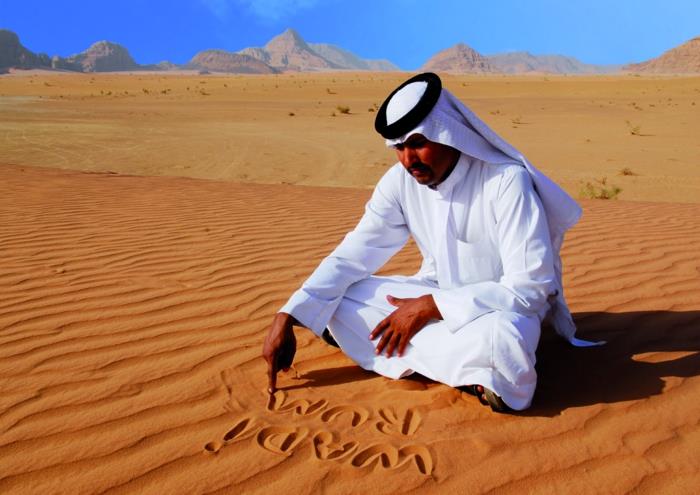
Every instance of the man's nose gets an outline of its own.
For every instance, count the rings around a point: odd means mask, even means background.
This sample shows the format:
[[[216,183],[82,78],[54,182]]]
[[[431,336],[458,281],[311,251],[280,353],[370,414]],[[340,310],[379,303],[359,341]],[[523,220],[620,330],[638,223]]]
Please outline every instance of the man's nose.
[[[405,147],[401,153],[401,161],[404,166],[408,167],[417,161],[416,150],[410,147]]]

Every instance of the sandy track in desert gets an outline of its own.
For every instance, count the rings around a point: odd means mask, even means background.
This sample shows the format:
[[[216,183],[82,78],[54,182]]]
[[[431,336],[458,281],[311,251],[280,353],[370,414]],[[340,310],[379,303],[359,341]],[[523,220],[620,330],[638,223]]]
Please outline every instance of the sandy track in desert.
[[[531,410],[515,415],[497,415],[455,389],[420,379],[388,380],[362,370],[307,331],[300,331],[296,367],[280,377],[281,390],[271,400],[266,398],[265,365],[258,355],[270,316],[357,220],[370,191],[360,189],[264,184],[72,171],[5,164],[0,167],[0,390],[0,493],[269,493],[280,489],[296,493],[403,493],[693,493],[699,483],[700,395],[700,205],[619,201],[583,201],[584,218],[569,234],[564,252],[566,292],[583,338],[608,340],[606,347],[573,349],[546,329],[538,353],[539,386]],[[410,273],[418,269],[418,252],[409,245],[381,273]]]

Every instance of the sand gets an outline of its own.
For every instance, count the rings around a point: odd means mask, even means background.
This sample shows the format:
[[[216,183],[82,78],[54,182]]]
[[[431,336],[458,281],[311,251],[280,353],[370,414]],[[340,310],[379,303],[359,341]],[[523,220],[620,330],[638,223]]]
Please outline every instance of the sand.
[[[407,75],[400,73],[344,73],[256,76],[121,74],[20,73],[0,77],[0,144],[2,163],[136,174],[184,176],[250,182],[371,188],[396,159],[373,130],[374,109]],[[445,85],[474,109],[483,119],[575,197],[586,183],[603,178],[622,189],[619,199],[643,201],[692,202],[700,201],[700,138],[700,77],[663,77],[444,76]],[[349,109],[346,115],[338,107]]]
[[[393,160],[371,132],[371,105],[403,75],[334,74],[251,77],[153,76],[28,74],[0,77],[0,439],[0,493],[269,493],[276,489],[296,493],[694,493],[700,481],[700,258],[700,207],[697,134],[700,122],[690,107],[700,80],[679,78],[453,78],[457,94],[477,93],[476,110],[574,194],[582,181],[604,176],[623,189],[617,201],[583,200],[584,218],[569,234],[563,252],[567,295],[582,338],[608,340],[606,347],[575,350],[545,328],[538,353],[539,386],[531,409],[522,413],[499,416],[461,392],[420,378],[392,381],[362,370],[307,331],[297,330],[299,346],[294,369],[279,376],[280,392],[268,399],[261,343],[272,315],[359,218],[371,184]],[[416,249],[409,245],[381,273],[412,273],[420,265]],[[144,85],[168,84],[172,93],[116,97],[113,93]],[[676,104],[629,110],[623,100],[657,101],[656,85]],[[640,126],[654,136],[633,136],[623,127],[626,114],[648,117]],[[554,132],[574,133],[593,142],[552,140]],[[597,115],[591,99],[602,102],[616,91],[621,94]],[[112,96],[89,96],[90,85],[112,88]],[[206,81],[208,96],[187,95],[200,80]],[[636,175],[615,175],[623,156]],[[329,113],[342,102],[351,107],[350,115]],[[610,134],[614,118],[623,121],[616,137]],[[509,119],[517,111],[528,124],[512,124]]]

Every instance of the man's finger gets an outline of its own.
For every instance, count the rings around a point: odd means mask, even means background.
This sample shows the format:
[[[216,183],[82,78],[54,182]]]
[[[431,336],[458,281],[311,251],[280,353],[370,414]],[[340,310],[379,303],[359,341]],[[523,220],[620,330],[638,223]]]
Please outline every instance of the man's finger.
[[[392,335],[392,331],[386,331],[382,336],[375,350],[375,352],[378,356],[382,351],[388,342]]]
[[[386,352],[387,357],[391,357],[396,347],[397,343],[401,338],[401,334],[398,332],[394,332],[390,340],[389,340]]]
[[[373,340],[385,330],[389,325],[389,318],[387,317],[379,323],[371,333],[370,332],[369,339]]]
[[[403,356],[405,350],[410,340],[410,337],[406,336],[402,336],[401,341],[399,342],[397,354],[399,357]]]
[[[268,362],[268,376],[269,380],[268,393],[270,394],[274,394],[276,390],[277,366],[277,359],[274,355]]]
[[[278,351],[277,367],[278,371],[280,369],[284,370],[288,369],[291,365],[293,361],[293,349],[288,346],[290,345],[285,345]]]

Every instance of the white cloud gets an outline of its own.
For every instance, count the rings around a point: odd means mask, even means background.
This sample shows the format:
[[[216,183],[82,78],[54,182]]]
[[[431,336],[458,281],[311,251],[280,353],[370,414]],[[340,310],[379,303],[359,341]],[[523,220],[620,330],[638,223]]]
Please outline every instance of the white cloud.
[[[319,3],[320,0],[201,0],[205,6],[211,10],[218,18],[226,18],[230,12],[238,7],[242,7],[248,10],[263,20],[270,21],[276,21],[282,19],[299,11],[310,8]]]

